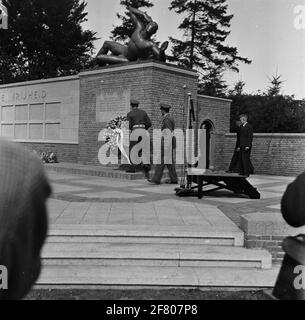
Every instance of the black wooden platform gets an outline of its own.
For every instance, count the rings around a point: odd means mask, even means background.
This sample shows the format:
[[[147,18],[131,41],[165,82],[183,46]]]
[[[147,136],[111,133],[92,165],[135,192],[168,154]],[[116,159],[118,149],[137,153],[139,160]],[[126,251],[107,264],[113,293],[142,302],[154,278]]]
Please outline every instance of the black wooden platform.
[[[197,196],[200,200],[205,195],[215,191],[224,189],[229,190],[237,194],[243,194],[247,196],[252,199],[260,199],[260,194],[257,189],[252,186],[247,179],[249,177],[241,175],[222,172],[214,173],[208,173],[198,174],[192,173],[187,176],[188,185],[195,184],[195,186],[189,187],[182,187],[175,189],[177,196],[182,197],[186,197]],[[210,186],[210,185],[215,187],[207,190],[203,190],[203,187]]]

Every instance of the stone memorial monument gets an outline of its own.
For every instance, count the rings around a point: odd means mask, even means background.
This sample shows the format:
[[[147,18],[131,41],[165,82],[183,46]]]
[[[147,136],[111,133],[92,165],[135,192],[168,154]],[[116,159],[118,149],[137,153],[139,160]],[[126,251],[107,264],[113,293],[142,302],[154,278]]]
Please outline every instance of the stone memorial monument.
[[[130,110],[130,100],[134,99],[139,101],[141,109],[145,110],[150,117],[154,129],[160,129],[161,123],[161,117],[159,107],[160,103],[171,105],[171,113],[175,119],[177,129],[185,126],[186,118],[186,94],[191,94],[193,99],[198,121],[197,125],[199,128],[204,120],[210,119],[215,127],[215,150],[222,150],[223,135],[229,131],[229,101],[201,96],[197,96],[198,86],[198,75],[196,71],[180,67],[166,62],[167,40],[160,46],[151,40],[152,36],[157,33],[158,25],[145,13],[133,8],[129,8],[131,18],[135,28],[130,40],[126,46],[110,41],[106,41],[96,57],[92,61],[93,68],[81,71],[78,75],[0,85],[0,137],[5,137],[25,145],[29,148],[43,152],[54,151],[58,156],[59,162],[66,162],[95,165],[99,165],[98,152],[104,142],[99,140],[100,133],[106,126],[109,121],[119,116],[125,116]],[[8,1],[1,1],[1,26],[6,28]],[[221,155],[211,163],[216,166],[223,161]]]
[[[91,63],[92,69],[86,70],[79,74],[80,80],[80,144],[78,158],[80,163],[97,163],[97,152],[102,142],[97,140],[99,133],[107,124],[111,120],[119,116],[126,116],[130,109],[130,99],[137,99],[140,103],[140,108],[147,112],[153,123],[153,128],[159,128],[161,120],[159,109],[160,102],[172,105],[172,112],[176,120],[177,128],[182,127],[184,123],[183,114],[185,106],[185,86],[196,102],[198,76],[195,71],[179,67],[166,63],[166,51],[168,47],[168,41],[163,42],[160,46],[151,39],[158,31],[158,24],[146,13],[129,6],[129,15],[134,26],[134,30],[127,45],[112,41],[105,41],[102,47]]]

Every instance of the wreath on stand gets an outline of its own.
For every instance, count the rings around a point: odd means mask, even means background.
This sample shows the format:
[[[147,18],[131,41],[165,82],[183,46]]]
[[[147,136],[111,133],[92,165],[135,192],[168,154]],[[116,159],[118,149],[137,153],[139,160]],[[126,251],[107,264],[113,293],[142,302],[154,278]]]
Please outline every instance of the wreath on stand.
[[[109,122],[106,127],[106,130],[104,131],[103,140],[106,141],[106,145],[108,145],[110,151],[114,152],[118,149],[119,149],[121,153],[127,160],[130,165],[130,163],[129,156],[125,150],[124,145],[124,132],[129,132],[129,123],[127,117],[121,116],[119,116]]]

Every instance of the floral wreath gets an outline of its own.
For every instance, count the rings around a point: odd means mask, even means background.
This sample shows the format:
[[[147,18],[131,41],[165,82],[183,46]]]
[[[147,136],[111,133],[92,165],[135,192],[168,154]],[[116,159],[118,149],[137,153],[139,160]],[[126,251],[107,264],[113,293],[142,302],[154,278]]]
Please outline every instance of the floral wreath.
[[[103,140],[104,140],[111,151],[115,151],[118,149],[120,150],[123,156],[127,159],[128,163],[130,163],[129,157],[125,150],[124,145],[124,136],[123,138],[124,131],[129,130],[129,124],[128,120],[126,116],[119,116],[112,120],[106,125],[106,129],[104,131]]]
[[[107,123],[106,129],[104,133],[103,139],[112,151],[116,150],[117,147],[118,149],[118,139],[123,129],[128,129],[128,124],[127,117],[119,116]]]

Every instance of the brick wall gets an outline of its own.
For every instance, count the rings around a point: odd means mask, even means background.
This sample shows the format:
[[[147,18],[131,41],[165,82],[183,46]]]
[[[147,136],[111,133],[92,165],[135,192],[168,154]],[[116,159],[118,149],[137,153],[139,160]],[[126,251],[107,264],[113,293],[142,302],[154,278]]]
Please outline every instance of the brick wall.
[[[295,176],[305,171],[305,134],[254,134],[253,148],[251,157],[255,170],[256,175],[257,174],[280,175]],[[218,157],[219,161],[219,166],[223,169],[227,168],[231,159],[236,140],[236,135],[232,134],[226,135],[222,145],[220,144],[219,150],[221,157]]]
[[[231,100],[217,98],[198,95],[198,116],[197,114],[198,121],[198,127],[200,128],[204,121],[208,120],[212,122],[214,127],[213,135],[214,134],[215,141],[214,162],[213,160],[215,170],[219,170],[223,169],[223,151],[225,135],[229,132],[230,128],[230,114]]]
[[[305,227],[297,228],[293,228],[288,225],[283,219],[281,214],[277,213],[265,212],[258,212],[254,213],[248,214],[241,216],[240,227],[244,232],[245,240],[245,244],[246,248],[257,249],[266,249],[272,254],[273,262],[281,262],[284,256],[284,253],[282,247],[282,243],[285,238],[289,236],[295,236],[299,234],[304,234],[305,230]]]
[[[281,263],[285,254],[282,248],[282,243],[286,236],[272,236],[252,235],[245,235],[245,247],[251,249],[264,249],[268,251],[272,254],[272,259],[274,263]]]
[[[197,100],[197,73],[170,65],[148,61],[140,64],[129,64],[125,66],[115,66],[103,68],[92,72],[85,72],[80,74],[80,118],[79,141],[79,149],[78,162],[85,164],[98,164],[98,151],[102,143],[97,141],[99,132],[104,128],[105,123],[96,123],[96,95],[101,89],[101,81],[103,81],[103,88],[108,88],[124,86],[130,88],[132,98],[137,99],[140,103],[140,108],[144,109],[151,118],[154,128],[160,128],[161,122],[161,115],[159,107],[160,102],[172,105],[171,112],[175,118],[177,129],[183,126],[183,110],[185,98],[185,92],[183,87],[186,86],[186,92],[192,93],[196,104]]]
[[[98,164],[98,152],[103,142],[98,142],[99,132],[105,127],[106,123],[97,122],[96,115],[96,98],[102,89],[126,88],[130,91],[131,97],[139,100],[141,108],[148,112],[153,124],[153,128],[160,128],[162,118],[159,106],[161,102],[172,106],[171,113],[175,119],[177,129],[186,127],[187,113],[187,95],[191,93],[198,117],[198,123],[194,127],[200,126],[204,120],[210,120],[216,128],[213,132],[215,136],[216,157],[220,157],[220,146],[224,136],[229,131],[230,101],[221,99],[203,96],[197,96],[198,76],[196,72],[168,64],[152,61],[146,61],[139,63],[130,63],[126,65],[109,66],[96,70],[82,72],[78,75],[80,92],[79,96],[79,131],[78,136],[79,144],[55,144],[46,142],[37,143],[32,142],[22,143],[30,149],[34,149],[40,152],[47,151],[55,151],[60,162],[73,162],[85,164]]]

